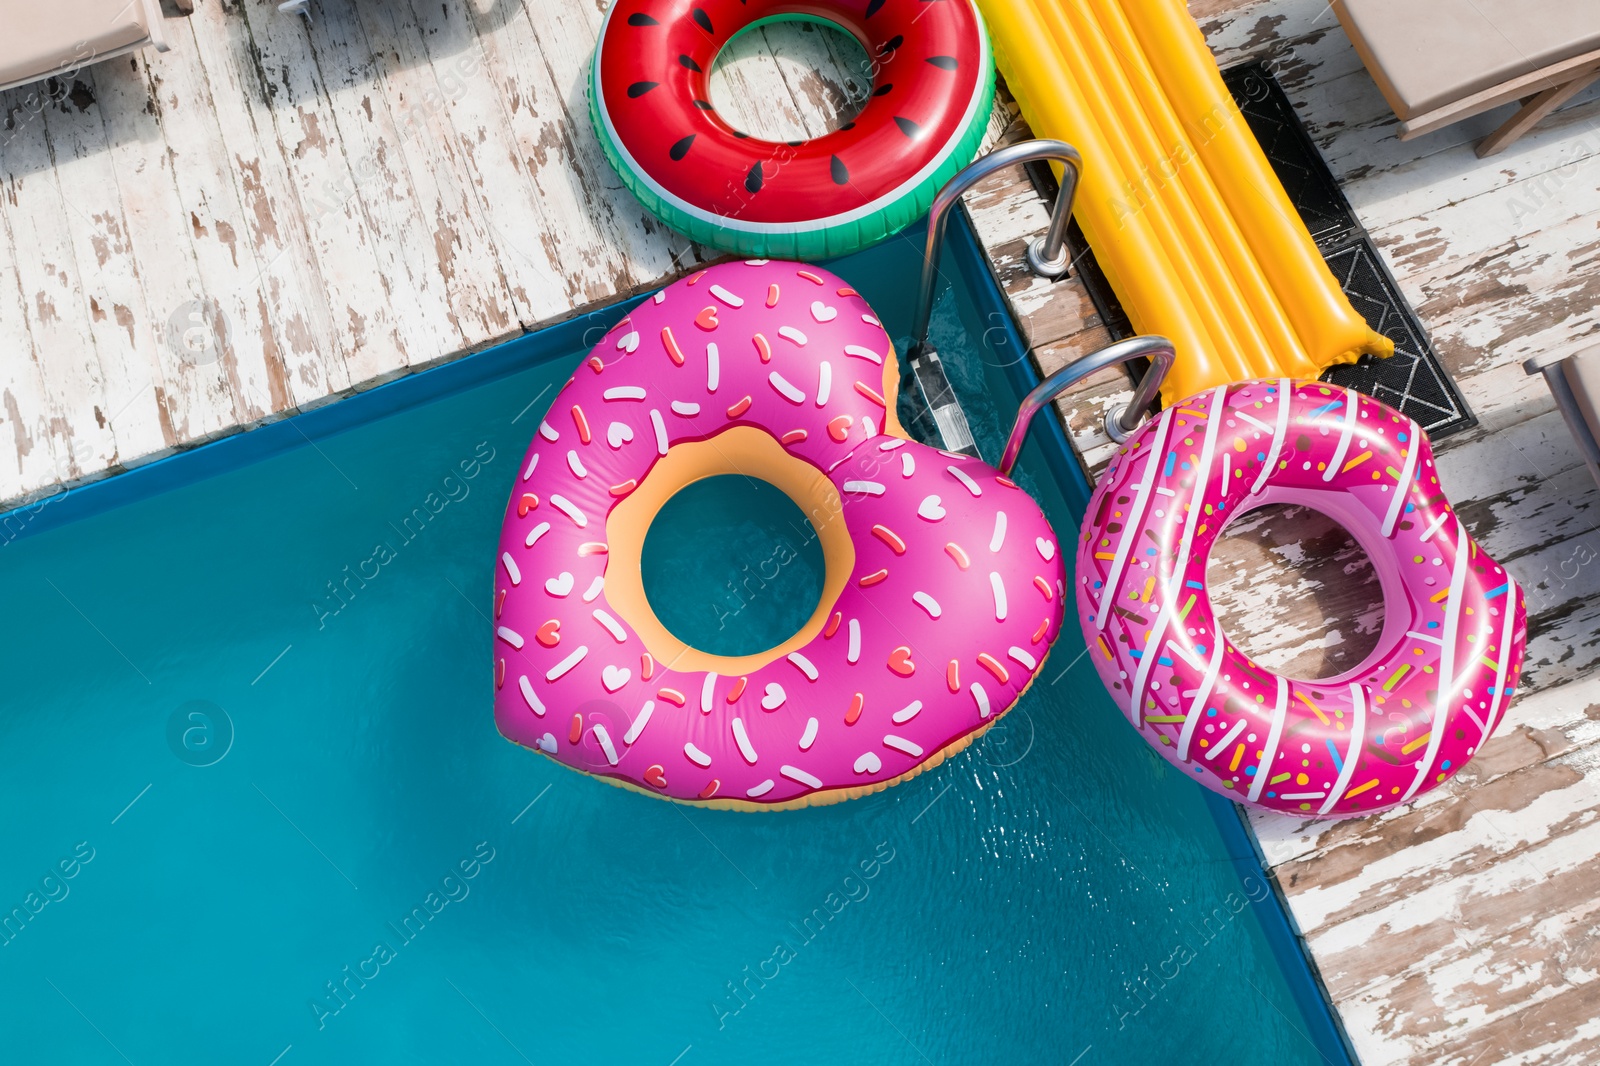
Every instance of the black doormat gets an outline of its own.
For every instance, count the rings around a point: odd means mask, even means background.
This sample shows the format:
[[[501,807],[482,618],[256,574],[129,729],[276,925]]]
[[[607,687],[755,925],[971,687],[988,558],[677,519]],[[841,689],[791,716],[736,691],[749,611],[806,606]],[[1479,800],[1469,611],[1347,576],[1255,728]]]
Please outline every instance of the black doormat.
[[[1374,330],[1395,341],[1396,353],[1386,360],[1364,355],[1357,363],[1334,367],[1322,375],[1323,380],[1354,389],[1386,403],[1415,420],[1435,440],[1478,423],[1439,360],[1421,324],[1349,204],[1279,84],[1263,64],[1250,63],[1223,70],[1223,79],[1286,191],[1353,307]],[[1075,222],[1069,230],[1069,245],[1075,268],[1114,339],[1130,336],[1134,330]],[[1032,171],[1036,185],[1054,185],[1047,166]]]

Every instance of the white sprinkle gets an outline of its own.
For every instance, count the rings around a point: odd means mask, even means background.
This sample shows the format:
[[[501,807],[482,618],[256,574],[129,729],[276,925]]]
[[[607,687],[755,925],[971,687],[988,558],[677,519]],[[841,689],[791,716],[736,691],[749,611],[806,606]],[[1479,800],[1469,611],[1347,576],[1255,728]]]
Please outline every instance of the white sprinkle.
[[[806,751],[810,749],[818,733],[818,720],[814,717],[809,718],[799,743],[799,746],[802,751]]]
[[[811,305],[810,310],[815,320],[820,323],[832,322],[837,316],[837,309],[826,305],[819,301],[813,301]]]
[[[934,620],[941,618],[942,610],[938,602],[925,592],[918,591],[913,594],[912,599]]]
[[[703,768],[709,767],[712,761],[709,755],[706,754],[691,742],[686,742],[683,749],[687,757],[692,761]]]
[[[619,339],[616,346],[617,350],[624,350],[630,354],[637,350],[640,342],[640,337],[637,331],[631,331]]]
[[[996,572],[991,572],[990,579],[995,605],[996,621],[1004,621],[1007,616],[1007,601],[1005,589],[1000,575]]]
[[[522,481],[529,480],[534,472],[539,460],[539,453],[534,453],[530,458],[528,463],[522,475]]]
[[[913,702],[901,710],[896,712],[892,715],[892,719],[895,724],[903,724],[912,719],[919,713],[923,706],[922,702],[919,700]]]
[[[1420,537],[1421,542],[1426,542],[1431,539],[1436,532],[1440,529],[1449,517],[1450,512],[1443,512],[1433,521]]]
[[[554,428],[550,426],[547,420],[542,420],[540,426],[539,432],[542,437],[551,442],[556,442],[559,438],[559,434]]]
[[[859,621],[853,618],[848,622],[848,636],[847,663],[854,664],[859,660],[861,648],[861,633]]]
[[[989,546],[989,550],[996,553],[1000,551],[1004,541],[1007,525],[1007,520],[1005,512],[1001,511],[996,514],[995,528]]]
[[[902,447],[909,442],[900,438],[896,438],[879,445],[879,450],[885,452],[896,450]]]
[[[603,575],[594,578],[589,587],[582,597],[585,602],[591,602],[603,592],[604,584],[604,580]]]
[[[872,496],[882,496],[886,491],[885,486],[880,483],[868,481],[855,480],[844,482],[843,489],[847,492],[859,493]]]
[[[646,399],[647,393],[643,387],[633,386],[619,386],[604,390],[602,398],[606,401],[641,401]]]
[[[702,688],[701,699],[701,709],[703,713],[710,713],[713,708],[714,689],[718,676],[715,672],[711,672],[706,675]]]
[[[806,398],[804,393],[785,380],[776,370],[769,373],[769,381],[776,391],[785,398],[795,404],[803,404]]]
[[[717,346],[714,342],[707,345],[707,388],[709,393],[716,393],[719,384],[720,370],[719,350]]]
[[[774,682],[768,684],[760,702],[763,709],[772,712],[782,706],[786,699],[786,693],[781,685]]]
[[[744,300],[717,284],[713,284],[709,290],[712,295],[735,309],[740,308],[744,305]]]
[[[551,494],[550,503],[571,518],[579,528],[585,528],[588,523],[586,516],[572,504],[559,494]]]
[[[658,454],[663,456],[667,454],[668,448],[668,441],[664,422],[659,410],[654,409],[650,410],[650,418],[654,428]]]
[[[693,417],[699,414],[701,409],[699,404],[675,400],[670,404],[672,412],[682,417]]]
[[[946,468],[974,497],[981,497],[982,491],[979,485],[963,471],[952,465]]]
[[[901,453],[902,478],[909,478],[913,476],[915,472],[915,462],[913,454],[908,452]]]
[[[819,675],[815,666],[804,656],[798,652],[788,654],[787,659],[800,670],[810,681],[815,682]]]
[[[658,305],[664,302],[666,295],[664,290],[660,291],[657,291],[652,298],[653,302]]]
[[[924,753],[924,749],[918,745],[906,739],[893,735],[884,735],[883,742],[886,746],[902,752],[913,757],[919,757]]]
[[[770,261],[766,259],[754,259],[745,261],[746,265],[756,267],[767,265]]]
[[[1017,646],[1013,646],[1008,649],[1008,655],[1016,661],[1026,667],[1030,672],[1036,669],[1037,665],[1037,660],[1029,653],[1025,650]]]
[[[531,530],[525,539],[525,547],[533,547],[541,537],[547,533],[551,527],[549,522],[541,522]]]
[[[822,788],[822,783],[818,778],[795,767],[784,765],[780,767],[780,773],[790,779],[814,789]]]
[[[514,648],[520,650],[524,645],[524,638],[516,632],[504,626],[497,627],[497,635],[503,640]]]
[[[807,338],[805,334],[794,327],[785,325],[780,327],[777,332],[781,336],[799,346],[805,346],[807,343]]]
[[[620,643],[626,642],[626,633],[611,615],[602,609],[595,609],[592,613],[594,618]]]
[[[1157,487],[1155,490],[1157,494],[1173,498],[1177,498],[1177,494],[1175,491],[1162,487]]]
[[[525,674],[519,677],[519,687],[524,700],[535,715],[541,717],[545,716],[545,707],[536,695],[531,683]]]
[[[611,739],[603,724],[596,723],[593,727],[593,734],[601,746],[610,765],[616,766],[619,760]]]
[[[863,314],[861,317],[862,321],[870,325],[881,328],[882,324],[880,320],[869,314]]]
[[[817,395],[815,402],[817,407],[823,407],[827,403],[831,388],[831,363],[822,360],[819,365],[819,379]]]
[[[865,359],[881,366],[883,362],[883,357],[870,349],[857,345],[847,345],[844,349],[845,355]]]
[[[746,795],[751,798],[758,798],[770,792],[776,783],[771,779],[767,779],[758,785],[748,790]]]
[[[587,654],[589,649],[585,646],[581,646],[550,670],[546,676],[547,681],[553,682],[566,674],[580,662]]]
[[[862,415],[862,423],[865,436],[869,439],[877,435],[877,430],[876,425],[873,419],[870,415]]]
[[[751,765],[755,765],[758,760],[758,757],[750,742],[742,719],[736,717],[731,720],[731,727],[737,744],[744,759]]]
[[[519,569],[509,553],[503,553],[501,559],[504,567],[511,582],[514,587],[520,585],[521,577]]]
[[[647,700],[636,717],[624,736],[624,743],[630,746],[634,743],[645,727],[653,714],[654,706],[653,701]]]
[[[989,698],[987,694],[980,683],[974,682],[969,688],[975,699],[981,719],[987,719],[992,714]]]
[[[587,477],[587,472],[575,450],[569,450],[567,454],[567,459],[569,467],[576,476],[581,479]]]

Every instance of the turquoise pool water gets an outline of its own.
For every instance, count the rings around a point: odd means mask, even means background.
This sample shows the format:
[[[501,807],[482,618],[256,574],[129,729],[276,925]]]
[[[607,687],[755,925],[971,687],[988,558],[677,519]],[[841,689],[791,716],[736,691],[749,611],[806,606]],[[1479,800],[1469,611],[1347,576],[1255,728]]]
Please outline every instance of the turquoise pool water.
[[[92,488],[58,508],[81,516],[0,546],[3,806],[9,815],[0,865],[0,1026],[9,1062],[324,1063],[1154,1063],[1171,1057],[1238,1066],[1342,1061],[1268,930],[1282,919],[1241,844],[1222,830],[1204,793],[1148,751],[1108,701],[1069,631],[1023,704],[972,749],[901,787],[848,805],[766,816],[687,810],[595,783],[500,740],[491,717],[489,594],[498,521],[518,460],[548,401],[582,355],[576,340],[604,317],[558,332],[568,348],[542,359],[539,338],[489,360],[508,372],[327,436],[316,427],[249,465],[183,459],[228,470],[131,503]],[[991,461],[1017,393],[1003,366],[1014,347],[954,267],[935,335]],[[908,320],[916,247],[907,239],[836,264],[892,324]],[[1077,514],[1036,439],[1017,475],[1069,537]]]

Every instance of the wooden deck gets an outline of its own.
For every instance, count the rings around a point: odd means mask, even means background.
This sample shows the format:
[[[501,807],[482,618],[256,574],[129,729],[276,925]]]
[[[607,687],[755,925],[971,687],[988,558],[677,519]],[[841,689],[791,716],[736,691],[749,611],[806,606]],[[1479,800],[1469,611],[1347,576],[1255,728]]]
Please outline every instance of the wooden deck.
[[[1251,816],[1258,839],[1363,1063],[1467,1066],[1497,1063],[1589,1065],[1600,1060],[1600,728],[1600,495],[1540,379],[1523,374],[1522,359],[1594,343],[1600,332],[1600,94],[1592,89],[1501,156],[1479,161],[1471,146],[1506,117],[1498,112],[1410,142],[1397,141],[1396,122],[1324,0],[1195,0],[1190,4],[1222,66],[1257,58],[1271,63],[1364,224],[1368,227],[1481,424],[1437,447],[1444,486],[1484,547],[1508,567],[1527,592],[1531,631],[1522,691],[1495,737],[1460,775],[1410,808],[1368,819],[1316,824],[1273,815]],[[1383,618],[1376,578],[1362,551],[1333,523],[1305,509],[1272,508],[1243,517],[1214,555],[1209,573],[1228,633],[1268,665],[1299,676],[1329,675],[1355,666],[1374,645]],[[1052,369],[1108,341],[1081,284],[1070,278],[1051,285],[1027,274],[1024,242],[1044,227],[1046,208],[1020,171],[969,198],[969,207],[1045,370]],[[1131,395],[1126,379],[1112,374],[1063,397],[1058,407],[1091,470],[1099,470],[1113,449],[1098,429],[1104,408]],[[1028,136],[1018,121],[1006,138]]]
[[[596,4],[575,2],[315,3],[313,22],[278,13],[268,0],[205,0],[190,18],[165,21],[173,51],[141,53],[83,69],[49,101],[34,86],[0,94],[0,226],[0,430],[15,460],[0,463],[0,508],[310,407],[655,285],[698,261],[699,251],[654,223],[619,186],[589,133],[582,77],[601,17]]]
[[[205,0],[190,19],[166,24],[175,47],[87,68],[46,103],[22,89],[0,95],[0,437],[11,445],[0,467],[0,509],[313,406],[655,286],[695,267],[704,254],[651,221],[613,178],[588,131],[581,77],[605,5],[584,0],[319,1],[314,24],[277,14],[270,0]],[[1540,380],[1522,374],[1522,358],[1576,346],[1600,333],[1600,91],[1582,96],[1500,157],[1478,161],[1470,144],[1504,117],[1496,113],[1406,144],[1324,0],[1194,0],[1191,7],[1222,63],[1269,59],[1483,424],[1440,445],[1444,483],[1480,540],[1526,587],[1532,620],[1524,690],[1496,737],[1457,779],[1404,812],[1327,826],[1257,816],[1255,831],[1364,1063],[1588,1063],[1600,1058],[1600,902],[1592,873],[1600,846],[1600,497]],[[1375,576],[1346,535],[1314,514],[1275,511],[1244,519],[1211,564],[1228,631],[1266,663],[1298,674],[1331,673],[1359,661],[1380,628]],[[1028,276],[1022,249],[1045,224],[1045,206],[1020,171],[969,196],[970,211],[1046,370],[1107,341],[1080,283]],[[814,133],[819,115],[848,105],[863,87],[812,73],[831,45],[823,40],[755,41],[730,77],[783,86],[762,122]],[[1110,454],[1094,426],[1127,385],[1112,375],[1064,398],[1059,409],[1092,469]],[[1002,98],[994,132],[1027,135]]]

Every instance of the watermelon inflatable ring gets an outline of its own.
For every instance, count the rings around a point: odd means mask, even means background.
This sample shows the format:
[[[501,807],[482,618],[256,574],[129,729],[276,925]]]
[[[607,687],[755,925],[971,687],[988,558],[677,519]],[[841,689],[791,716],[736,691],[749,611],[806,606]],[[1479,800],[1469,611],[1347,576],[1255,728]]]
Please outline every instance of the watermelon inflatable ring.
[[[607,155],[629,189],[664,222],[700,243],[754,257],[813,259],[843,254],[874,243],[900,230],[927,211],[938,189],[976,154],[992,106],[995,69],[982,19],[970,0],[616,0],[602,26],[589,84],[590,113]],[[812,140],[781,143],[756,138],[734,129],[710,102],[709,75],[720,52],[735,36],[764,24],[797,20],[828,24],[852,35],[871,57],[875,83],[865,108],[842,128]]]

